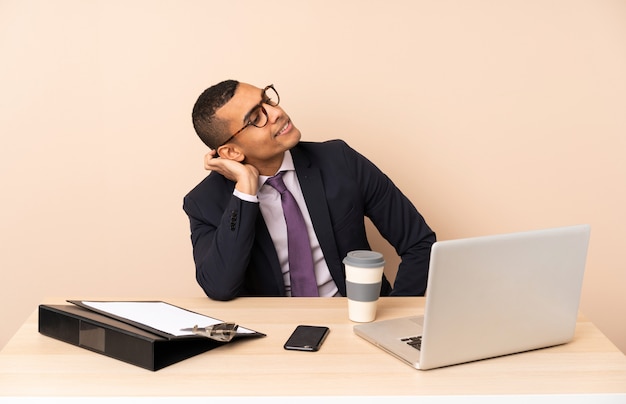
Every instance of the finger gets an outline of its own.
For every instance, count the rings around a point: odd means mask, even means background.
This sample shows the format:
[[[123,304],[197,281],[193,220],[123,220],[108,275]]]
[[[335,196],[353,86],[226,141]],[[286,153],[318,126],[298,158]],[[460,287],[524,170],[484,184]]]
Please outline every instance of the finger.
[[[204,168],[209,171],[210,161],[215,158],[216,150],[210,150],[204,157]]]

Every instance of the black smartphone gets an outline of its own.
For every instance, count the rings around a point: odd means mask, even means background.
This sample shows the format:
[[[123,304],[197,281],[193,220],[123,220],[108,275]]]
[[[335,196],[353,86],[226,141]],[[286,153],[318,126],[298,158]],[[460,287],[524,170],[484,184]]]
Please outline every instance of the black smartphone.
[[[311,351],[318,351],[329,333],[329,328],[324,326],[298,325],[284,345],[284,349],[288,350]]]

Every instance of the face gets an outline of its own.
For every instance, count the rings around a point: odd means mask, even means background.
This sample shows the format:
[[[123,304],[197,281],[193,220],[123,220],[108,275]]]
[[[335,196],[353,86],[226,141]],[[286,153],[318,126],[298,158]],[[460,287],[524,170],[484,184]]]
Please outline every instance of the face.
[[[263,89],[241,82],[230,101],[216,111],[216,117],[226,122],[229,133],[238,133],[235,137],[229,140],[225,145],[234,147],[241,151],[245,157],[244,161],[259,168],[269,163],[282,162],[283,153],[294,146],[300,141],[301,135],[300,131],[294,126],[289,117],[279,105],[273,106],[266,103],[261,104],[267,113],[267,123],[262,129],[249,124],[241,130],[249,121],[249,113],[257,107],[263,98]]]

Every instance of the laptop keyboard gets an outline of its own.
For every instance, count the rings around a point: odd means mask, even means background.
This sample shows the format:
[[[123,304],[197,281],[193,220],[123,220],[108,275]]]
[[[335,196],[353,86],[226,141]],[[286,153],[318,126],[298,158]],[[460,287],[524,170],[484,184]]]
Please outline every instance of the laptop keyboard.
[[[418,336],[402,338],[401,341],[405,342],[409,345],[413,347],[418,350],[421,350],[422,336]]]

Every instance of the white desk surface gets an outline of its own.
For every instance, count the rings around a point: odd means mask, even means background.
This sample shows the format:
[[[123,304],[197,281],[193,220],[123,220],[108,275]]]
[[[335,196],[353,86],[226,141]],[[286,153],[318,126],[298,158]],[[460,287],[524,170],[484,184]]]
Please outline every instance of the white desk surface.
[[[559,398],[569,402],[626,403],[626,357],[583,315],[579,316],[574,340],[568,344],[529,352],[427,371],[415,370],[355,335],[352,330],[354,324],[347,319],[347,303],[345,298],[241,298],[226,303],[200,298],[162,299],[178,306],[266,333],[267,337],[240,340],[154,372],[39,334],[37,326],[37,310],[33,313],[0,353],[0,400],[23,402],[56,397],[67,403],[79,399],[103,397],[131,397],[138,401],[158,397],[205,401],[207,396],[228,397],[236,401],[254,397],[256,402],[281,402],[295,395],[305,402],[319,396],[362,396],[360,402],[387,401],[391,395],[398,403],[415,395],[439,403],[444,398],[490,402],[505,394],[509,402],[545,402]],[[319,353],[284,351],[283,344],[297,324],[326,325],[332,330]],[[423,313],[424,297],[397,297],[380,299],[377,320]],[[42,302],[49,304],[65,304],[63,299]]]

